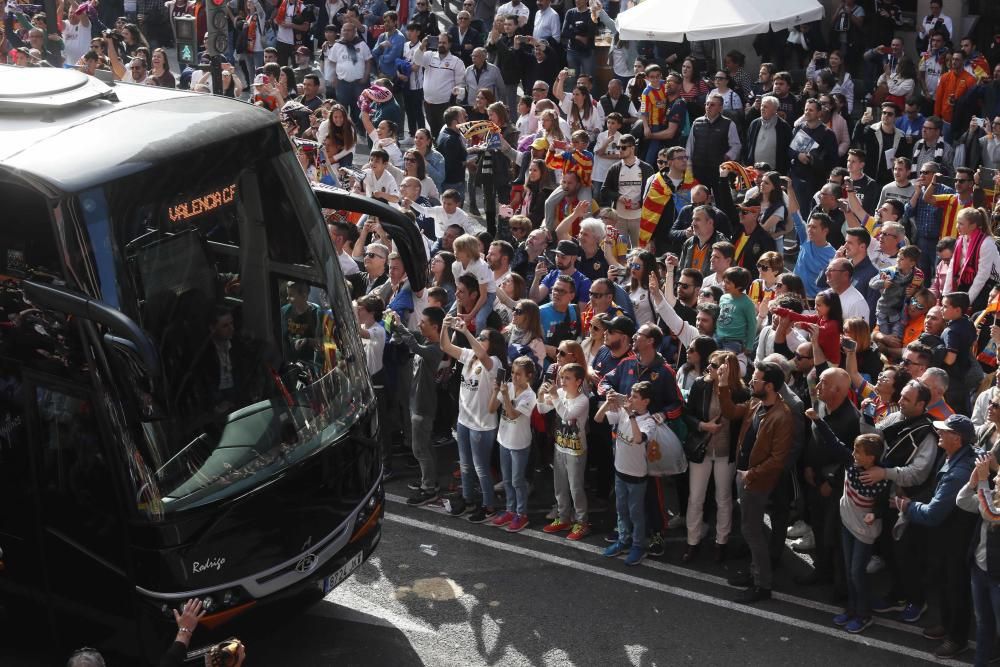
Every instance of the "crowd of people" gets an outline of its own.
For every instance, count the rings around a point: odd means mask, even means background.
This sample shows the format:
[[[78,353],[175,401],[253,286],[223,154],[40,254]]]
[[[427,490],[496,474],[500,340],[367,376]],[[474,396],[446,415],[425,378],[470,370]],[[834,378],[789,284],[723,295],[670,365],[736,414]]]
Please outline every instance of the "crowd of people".
[[[529,525],[528,497],[549,474],[555,492],[543,531],[581,541],[591,533],[588,510],[613,498],[618,522],[604,553],[633,565],[664,552],[665,531],[683,527],[688,537],[681,560],[741,558],[728,544],[737,525],[749,549],[749,566],[731,579],[746,604],[768,599],[786,542],[814,556],[797,586],[825,586],[845,607],[832,623],[863,633],[879,613],[917,624],[932,603],[937,623],[923,631],[943,658],[967,651],[974,619],[977,665],[992,660],[1000,608],[1000,536],[994,475],[1000,459],[1000,393],[996,379],[1000,264],[994,195],[1000,183],[1000,35],[983,51],[974,36],[957,34],[941,0],[933,0],[910,45],[895,1],[843,2],[822,21],[756,39],[764,64],[752,75],[738,50],[713,57],[709,43],[626,42],[615,38],[614,16],[629,3],[468,0],[450,17],[424,0],[393,8],[383,2],[233,0],[222,94],[243,98],[280,116],[308,177],[382,200],[410,218],[424,236],[429,287],[411,291],[403,261],[378,219],[329,213],[330,236],[351,289],[380,412],[387,478],[395,444],[412,453],[419,471],[410,505],[442,504],[449,513],[516,532]],[[211,77],[197,64],[173,73],[164,48],[171,34],[157,22],[159,46],[144,33],[155,7],[121,12],[94,0],[60,5],[56,25],[26,5],[8,4],[3,56],[18,66],[65,65],[108,70],[118,80],[212,92]],[[435,448],[457,441],[459,471],[438,470]],[[610,80],[598,80],[597,45],[609,44]],[[196,9],[177,0],[164,7],[168,19]]]

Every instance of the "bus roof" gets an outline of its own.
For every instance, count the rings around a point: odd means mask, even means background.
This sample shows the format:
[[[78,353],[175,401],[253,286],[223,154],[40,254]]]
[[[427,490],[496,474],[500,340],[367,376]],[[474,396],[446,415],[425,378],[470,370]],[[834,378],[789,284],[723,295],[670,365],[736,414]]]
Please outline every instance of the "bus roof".
[[[275,114],[230,98],[179,91],[145,85],[119,84],[112,87],[75,70],[48,68],[17,68],[0,66],[0,171],[13,172],[38,186],[46,186],[54,192],[75,192],[144,170],[156,162],[259,130],[277,122]]]

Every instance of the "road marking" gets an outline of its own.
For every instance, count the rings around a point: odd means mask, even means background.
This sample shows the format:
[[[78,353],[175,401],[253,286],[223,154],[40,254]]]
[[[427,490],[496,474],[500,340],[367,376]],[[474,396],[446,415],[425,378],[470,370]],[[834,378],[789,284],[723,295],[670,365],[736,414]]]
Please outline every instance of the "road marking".
[[[725,578],[682,567],[669,564],[647,558],[642,561],[641,566],[706,583],[730,587]],[[548,534],[538,530],[528,528],[519,533],[524,536],[598,555],[603,554],[603,548],[580,541],[571,541],[560,536]],[[833,615],[841,613],[844,608],[777,591],[771,593],[773,599]],[[922,636],[922,627],[876,616],[873,616],[874,625],[917,636]],[[406,498],[386,492],[385,497],[390,502],[406,505]],[[444,516],[449,516],[444,511],[440,512],[429,505],[413,509],[422,509]],[[970,646],[974,647],[974,643],[970,642]]]
[[[776,622],[796,628],[806,629],[830,637],[880,649],[920,660],[958,667],[967,667],[967,663],[954,660],[935,659],[929,653],[885,641],[848,633],[844,630],[794,618],[748,605],[742,605],[708,595],[562,557],[544,552],[536,551],[510,543],[502,542],[400,515],[386,514],[386,520],[395,523],[432,532],[468,542],[558,565],[639,586],[717,607]]]

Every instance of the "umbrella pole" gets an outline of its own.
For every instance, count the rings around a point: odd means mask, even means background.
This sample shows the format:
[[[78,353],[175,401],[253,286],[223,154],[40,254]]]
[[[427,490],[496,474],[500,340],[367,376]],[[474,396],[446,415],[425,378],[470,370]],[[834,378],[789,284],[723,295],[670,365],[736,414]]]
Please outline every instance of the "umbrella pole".
[[[716,65],[717,71],[723,69],[723,58],[722,45],[721,38],[716,38]]]

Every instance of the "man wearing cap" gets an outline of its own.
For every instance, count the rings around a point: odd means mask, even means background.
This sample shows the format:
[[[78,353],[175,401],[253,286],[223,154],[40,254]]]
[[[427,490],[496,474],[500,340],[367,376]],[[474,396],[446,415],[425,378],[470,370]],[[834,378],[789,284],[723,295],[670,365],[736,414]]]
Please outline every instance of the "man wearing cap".
[[[933,421],[933,427],[938,434],[939,460],[943,455],[944,460],[935,475],[935,488],[929,501],[925,502],[898,495],[892,501],[899,513],[910,525],[907,530],[917,526],[925,528],[933,572],[932,584],[939,589],[942,604],[940,628],[927,628],[925,635],[945,640],[933,653],[938,658],[953,658],[967,649],[971,615],[971,597],[968,549],[974,531],[977,514],[956,507],[956,498],[961,487],[969,481],[975,465],[975,452],[971,444],[975,441],[975,428],[971,420],[963,415],[952,415],[943,421]]]
[[[311,74],[317,76],[322,82],[323,78],[321,70],[313,60],[313,52],[308,46],[300,46],[296,48],[294,56],[295,60],[295,66],[293,70],[296,76],[297,81],[303,81],[306,76]]]
[[[622,232],[628,235],[633,244],[638,243],[642,206],[642,196],[644,185],[655,173],[655,167],[637,158],[637,142],[634,136],[624,133],[619,140],[620,160],[608,169],[600,194],[603,205],[614,207]]]
[[[543,256],[539,257],[538,264],[530,290],[529,297],[537,302],[542,302],[547,298],[557,279],[560,275],[569,277],[573,281],[578,304],[582,312],[590,298],[589,293],[591,282],[585,275],[576,268],[577,259],[581,253],[580,248],[573,240],[564,240],[558,242],[555,252],[555,268],[550,269],[546,275],[545,268],[548,264],[548,260]]]

